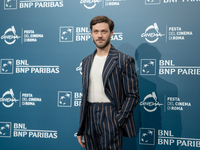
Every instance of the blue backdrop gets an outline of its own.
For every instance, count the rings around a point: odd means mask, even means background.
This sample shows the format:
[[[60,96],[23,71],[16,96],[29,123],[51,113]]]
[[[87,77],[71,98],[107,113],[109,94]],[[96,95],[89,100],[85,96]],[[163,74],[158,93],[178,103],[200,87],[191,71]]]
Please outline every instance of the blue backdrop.
[[[166,150],[170,149],[177,150],[200,149],[200,134],[199,108],[200,104],[199,97],[200,74],[199,51],[200,46],[199,41],[200,30],[199,13],[200,0],[195,0],[81,0],[0,0],[0,17],[1,21],[0,34],[0,143],[0,149],[7,150],[28,150],[57,149],[62,150],[67,149],[82,150],[76,138],[76,133],[78,129],[80,107],[80,103],[82,95],[81,82],[81,60],[95,50],[95,46],[90,35],[89,23],[92,18],[98,15],[105,15],[112,19],[115,23],[114,33],[111,42],[117,49],[135,58],[137,73],[139,77],[140,101],[134,111],[137,131],[137,137],[131,138],[124,138],[124,150]]]

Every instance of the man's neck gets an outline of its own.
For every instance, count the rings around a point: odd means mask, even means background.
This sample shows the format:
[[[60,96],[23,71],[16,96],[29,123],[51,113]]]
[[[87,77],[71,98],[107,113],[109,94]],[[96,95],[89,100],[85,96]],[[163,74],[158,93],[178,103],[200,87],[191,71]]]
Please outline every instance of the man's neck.
[[[111,44],[109,44],[109,45],[102,49],[98,48],[97,49],[96,55],[100,56],[104,56],[108,55],[109,52],[111,47]]]

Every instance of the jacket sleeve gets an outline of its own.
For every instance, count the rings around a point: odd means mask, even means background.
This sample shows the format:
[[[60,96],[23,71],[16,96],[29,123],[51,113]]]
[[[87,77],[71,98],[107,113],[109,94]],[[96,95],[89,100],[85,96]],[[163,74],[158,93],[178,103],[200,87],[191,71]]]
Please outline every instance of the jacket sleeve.
[[[122,77],[122,84],[123,90],[125,94],[125,99],[124,97],[123,103],[121,108],[116,116],[116,120],[118,121],[119,126],[123,126],[122,127],[125,125],[126,121],[129,116],[133,111],[139,100],[139,92],[138,83],[138,79],[135,68],[135,62],[133,58],[129,56],[125,55],[124,55],[122,59],[121,67]]]
[[[83,121],[84,117],[83,119],[83,100],[84,96],[82,96],[80,110],[79,126],[79,127],[78,131],[77,136],[85,134],[84,133],[84,129],[85,127]],[[84,59],[82,62],[82,93],[84,94],[84,90],[83,92],[84,89],[83,87],[84,85],[84,79],[85,75],[84,68]]]

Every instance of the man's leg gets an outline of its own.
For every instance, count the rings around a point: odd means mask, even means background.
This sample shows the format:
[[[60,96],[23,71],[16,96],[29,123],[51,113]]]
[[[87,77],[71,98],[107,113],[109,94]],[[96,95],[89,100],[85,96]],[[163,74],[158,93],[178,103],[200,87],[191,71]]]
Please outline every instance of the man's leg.
[[[102,124],[103,130],[101,138],[101,142],[102,148],[104,150],[122,150],[123,134],[121,128],[120,129],[117,123],[116,118],[115,119],[116,114],[115,110],[112,104],[104,104],[106,105],[102,107],[104,107],[103,110],[104,113],[103,120]]]
[[[98,106],[97,106],[94,104],[89,104],[88,109],[88,113],[86,119],[87,120],[86,123],[85,136],[84,134],[85,138],[85,142],[86,150],[102,150],[100,142],[100,137],[99,139],[100,135],[99,137],[101,131],[100,130],[98,126],[97,125],[99,121],[101,111]]]
[[[86,120],[85,141],[86,150],[122,150],[122,141],[123,137],[121,128],[119,128],[115,117],[116,115],[115,110],[112,104],[110,103],[90,103],[88,107],[88,112]]]

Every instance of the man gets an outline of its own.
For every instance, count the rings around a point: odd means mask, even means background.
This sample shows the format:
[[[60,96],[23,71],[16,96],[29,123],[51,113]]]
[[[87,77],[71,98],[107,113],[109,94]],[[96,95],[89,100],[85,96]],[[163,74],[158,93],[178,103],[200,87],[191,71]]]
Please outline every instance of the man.
[[[136,74],[134,60],[133,58],[118,51],[110,44],[110,40],[113,34],[114,22],[105,16],[97,16],[92,19],[90,23],[91,35],[96,46],[95,52],[85,58],[82,62],[82,89],[83,95],[81,103],[80,116],[79,128],[77,136],[78,141],[82,147],[86,147],[87,150],[122,150],[122,143],[123,135],[129,137],[136,136],[133,114],[133,110],[138,102],[139,101],[138,86],[138,78]]]

